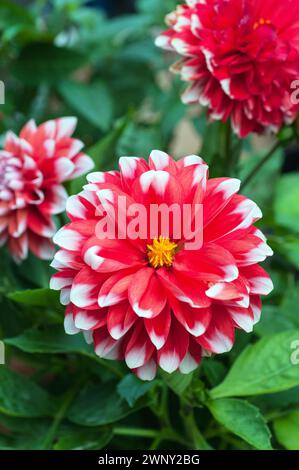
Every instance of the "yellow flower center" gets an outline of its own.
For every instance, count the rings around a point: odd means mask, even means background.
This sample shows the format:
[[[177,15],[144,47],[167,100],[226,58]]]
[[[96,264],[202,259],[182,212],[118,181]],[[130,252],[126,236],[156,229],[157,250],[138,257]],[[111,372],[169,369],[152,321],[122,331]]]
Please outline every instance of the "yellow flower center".
[[[260,19],[258,20],[260,21],[255,22],[253,27],[255,31],[259,26],[270,25],[272,25],[271,20],[262,18]]]
[[[177,243],[171,242],[168,238],[160,236],[157,240],[157,238],[154,239],[152,244],[147,246],[148,251],[147,252],[148,259],[151,266],[155,268],[159,268],[164,266],[169,267],[172,265],[174,256],[176,252],[177,248]]]

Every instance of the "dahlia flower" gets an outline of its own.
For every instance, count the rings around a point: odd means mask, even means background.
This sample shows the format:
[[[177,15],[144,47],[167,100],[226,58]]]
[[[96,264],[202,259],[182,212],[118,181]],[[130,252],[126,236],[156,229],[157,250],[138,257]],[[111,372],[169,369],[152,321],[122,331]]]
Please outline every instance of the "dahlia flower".
[[[176,10],[167,16],[167,22],[170,28],[161,34],[156,40],[156,45],[167,50],[175,51],[182,56],[181,60],[173,66],[172,70],[179,73],[183,81],[191,83],[181,98],[186,104],[199,103],[208,107],[210,119],[226,121],[230,116],[234,130],[241,138],[252,132],[262,133],[267,127],[276,132],[284,123],[291,123],[295,118],[299,106],[291,102],[292,84],[299,76],[299,33],[298,0],[186,0],[185,4],[178,6]]]
[[[168,154],[153,150],[147,163],[143,158],[123,157],[119,160],[120,171],[97,172],[87,175],[88,183],[78,195],[71,196],[67,202],[67,213],[71,221],[56,233],[54,241],[60,248],[55,255],[52,265],[58,271],[53,275],[50,285],[52,289],[61,291],[61,303],[67,306],[65,313],[65,330],[69,335],[83,331],[87,340],[94,343],[95,353],[102,358],[123,360],[142,380],[154,379],[158,365],[169,373],[178,369],[183,373],[188,373],[197,367],[203,354],[227,352],[233,347],[235,328],[250,332],[262,313],[260,295],[267,295],[273,288],[268,274],[257,264],[272,254],[262,233],[252,225],[263,215],[256,204],[238,193],[240,180],[228,178],[208,179],[208,167],[200,157],[192,155],[175,162]],[[168,238],[161,223],[157,226],[154,236],[150,236],[152,224],[147,224],[152,206],[169,207],[174,204],[181,208],[187,206],[203,208],[200,226],[191,231],[186,230],[180,239],[174,232],[174,220],[169,225]],[[128,210],[135,203],[146,211],[142,227],[146,236],[133,239],[126,230],[134,222],[133,211]],[[116,237],[105,236],[102,221],[115,220],[121,228]],[[203,232],[203,240],[200,247],[192,248],[192,239],[197,230]],[[196,211],[190,211],[192,224],[196,218]],[[125,199],[126,205],[119,203]]]
[[[19,136],[10,131],[7,133],[4,145],[4,150],[0,150],[0,247],[6,243],[14,259],[18,262],[26,258],[29,250],[36,256],[42,259],[51,259],[54,254],[54,246],[51,239],[56,231],[53,216],[64,211],[67,198],[67,193],[62,183],[73,179],[90,171],[93,167],[93,162],[88,156],[81,152],[83,146],[82,142],[71,137],[78,121],[72,117],[67,117],[48,121],[37,127],[33,120],[29,121],[22,129]]]

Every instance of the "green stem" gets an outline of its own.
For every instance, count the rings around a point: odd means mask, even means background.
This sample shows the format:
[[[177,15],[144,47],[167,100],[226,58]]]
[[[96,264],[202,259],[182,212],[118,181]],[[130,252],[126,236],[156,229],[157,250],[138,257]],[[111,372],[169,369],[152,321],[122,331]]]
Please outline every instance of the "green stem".
[[[186,430],[188,434],[192,440],[193,445],[192,450],[209,450],[213,449],[211,447],[205,439],[198,428],[195,419],[194,413],[193,411],[188,414],[184,416],[184,421]]]
[[[75,397],[80,389],[83,380],[79,380],[81,381],[76,383],[66,394],[54,418],[53,422],[46,435],[42,445],[42,450],[49,450],[52,448],[52,444],[55,437],[58,429],[61,423],[65,417],[69,408]]]
[[[252,170],[242,183],[241,187],[242,191],[252,180],[258,173],[263,166],[270,160],[273,155],[278,149],[280,146],[280,142],[278,141],[260,161]]]
[[[159,431],[152,429],[139,428],[119,427],[115,427],[113,431],[115,435],[124,436],[140,437],[153,438],[157,438],[159,435]]]

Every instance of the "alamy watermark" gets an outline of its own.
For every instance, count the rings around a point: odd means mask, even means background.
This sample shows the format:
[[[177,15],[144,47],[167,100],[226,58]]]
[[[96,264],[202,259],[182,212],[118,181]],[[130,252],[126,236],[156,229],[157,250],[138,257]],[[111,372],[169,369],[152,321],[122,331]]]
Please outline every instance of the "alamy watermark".
[[[293,366],[294,365],[298,365],[299,363],[299,338],[298,340],[294,340],[290,345],[291,350],[293,350],[292,354],[291,352],[290,360]]]
[[[96,227],[96,236],[100,239],[110,239],[108,240],[122,239],[139,240],[156,239],[160,236],[174,240],[185,240],[184,249],[189,250],[201,249],[203,243],[203,204],[178,204],[174,203],[170,205],[165,203],[148,205],[137,203],[131,203],[126,196],[119,196],[115,202],[109,192],[99,191],[102,196],[101,201],[102,205],[97,207],[97,213],[101,218]]]
[[[295,105],[299,104],[299,79],[295,80],[291,83],[291,89],[295,91],[291,92],[291,103]]]
[[[0,343],[0,365],[4,365],[5,363],[5,347],[3,342],[1,340]]]

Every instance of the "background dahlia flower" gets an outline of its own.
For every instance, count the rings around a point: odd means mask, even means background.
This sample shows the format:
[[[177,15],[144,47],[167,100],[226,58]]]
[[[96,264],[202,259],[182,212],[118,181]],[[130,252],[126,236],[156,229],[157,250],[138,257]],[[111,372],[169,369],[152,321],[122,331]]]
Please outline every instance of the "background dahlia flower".
[[[4,149],[0,151],[0,246],[8,242],[8,247],[14,259],[18,261],[24,260],[28,254],[28,250],[41,259],[49,259],[53,257],[53,244],[51,240],[56,230],[52,215],[64,212],[67,198],[67,193],[62,183],[73,179],[90,171],[94,167],[91,158],[81,152],[83,145],[81,141],[71,137],[77,124],[76,118],[66,117],[48,121],[37,127],[33,120],[29,121],[22,129],[19,136],[10,131],[7,133],[4,145]]]
[[[243,138],[250,132],[263,132],[268,127],[276,132],[285,123],[293,122],[299,107],[291,102],[291,83],[299,77],[299,0],[186,0],[185,4],[178,6],[176,10],[167,16],[167,23],[171,27],[157,38],[156,44],[162,48],[176,52],[182,56],[181,60],[173,66],[172,70],[181,74],[181,79],[190,83],[182,98],[185,103],[199,103],[208,107],[211,119],[225,121],[231,116],[234,131]]]
[[[263,215],[256,204],[238,193],[240,180],[228,178],[208,179],[208,168],[201,158],[194,155],[188,156],[176,162],[166,153],[153,150],[147,163],[144,159],[133,157],[121,157],[119,163],[120,171],[90,173],[87,178],[88,182],[81,193],[70,197],[67,202],[67,212],[71,222],[57,232],[53,240],[60,247],[51,265],[59,271],[51,278],[51,289],[61,290],[61,302],[66,305],[65,326],[66,333],[73,334],[83,331],[87,340],[93,342],[96,354],[105,359],[124,359],[126,363],[141,379],[150,380],[155,377],[157,365],[169,373],[178,369],[183,373],[188,373],[197,367],[204,353],[223,353],[232,349],[236,327],[250,332],[261,315],[261,295],[267,295],[272,289],[272,283],[268,275],[258,264],[272,253],[260,231],[252,225]],[[165,238],[159,232],[155,238],[131,240],[128,236],[116,239],[101,238],[97,229],[103,213],[118,212],[119,196],[125,196],[128,204],[139,202],[148,210],[152,204],[203,205],[203,247],[195,250],[186,249],[186,239]],[[125,210],[125,219],[127,225],[131,219]]]

